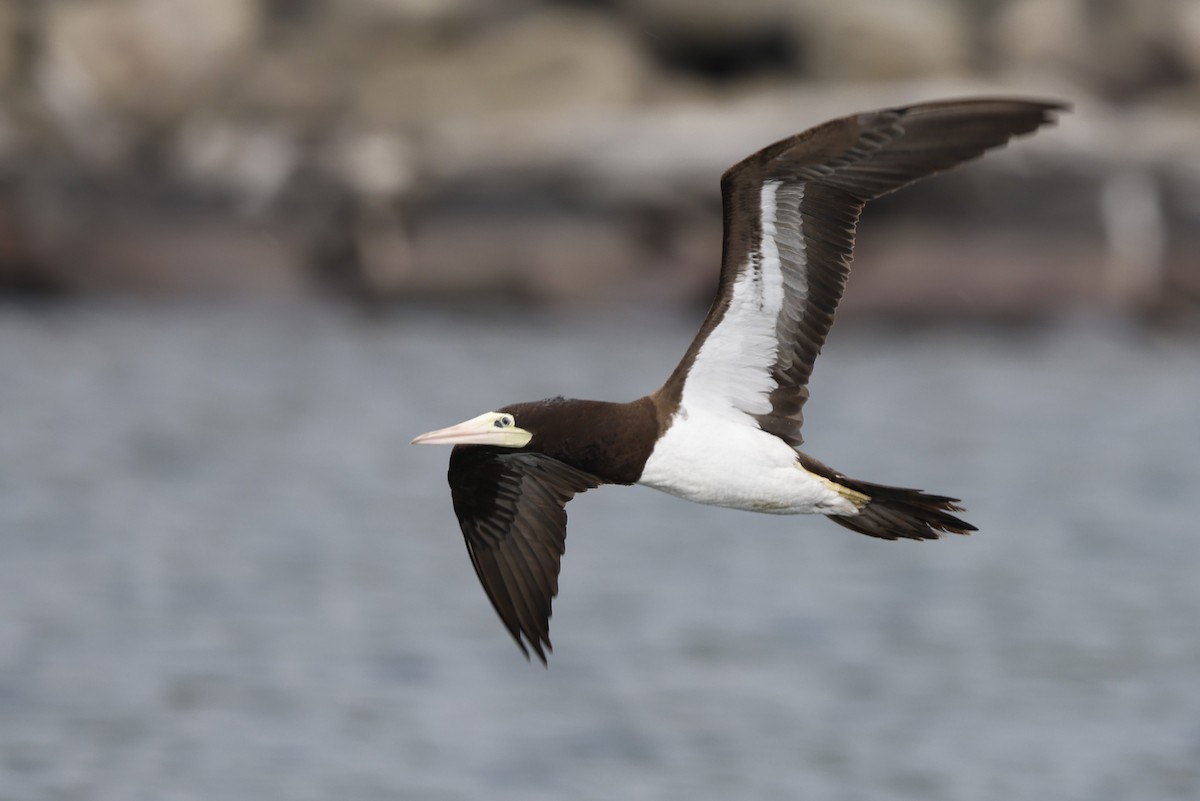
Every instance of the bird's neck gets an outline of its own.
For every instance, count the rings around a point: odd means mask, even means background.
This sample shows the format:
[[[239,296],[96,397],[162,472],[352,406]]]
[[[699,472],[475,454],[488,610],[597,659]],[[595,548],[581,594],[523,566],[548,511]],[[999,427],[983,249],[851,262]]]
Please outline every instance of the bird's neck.
[[[628,403],[567,399],[554,402],[553,414],[543,414],[529,447],[594,475],[610,483],[627,484],[636,483],[661,431],[658,410],[650,398],[644,397]]]

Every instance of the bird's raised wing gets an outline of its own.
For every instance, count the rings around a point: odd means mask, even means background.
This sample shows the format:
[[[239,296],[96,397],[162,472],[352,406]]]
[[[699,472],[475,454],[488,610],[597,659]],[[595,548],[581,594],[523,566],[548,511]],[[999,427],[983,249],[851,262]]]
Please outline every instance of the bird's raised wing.
[[[574,495],[604,483],[601,479],[541,454],[478,446],[458,446],[452,451],[448,476],[453,503],[474,568],[493,607],[527,659],[530,647],[544,664],[551,645],[548,634],[552,598],[558,594],[557,579],[565,546],[567,516],[564,506]]]
[[[827,336],[849,272],[856,224],[865,202],[928,175],[966,161],[1053,121],[1053,112],[1063,108],[1060,104],[1000,99],[966,99],[884,110],[837,119],[776,143],[735,164],[722,177],[724,228],[723,260],[718,294],[696,338],[659,394],[689,409],[700,408],[720,415],[754,419],[760,427],[797,447],[801,442],[802,411],[813,364]]]

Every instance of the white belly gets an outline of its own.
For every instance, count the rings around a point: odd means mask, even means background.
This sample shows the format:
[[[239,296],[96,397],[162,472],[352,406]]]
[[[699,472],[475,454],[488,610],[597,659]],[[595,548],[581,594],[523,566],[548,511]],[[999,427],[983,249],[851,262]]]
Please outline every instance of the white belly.
[[[856,514],[858,510],[850,501],[834,490],[826,480],[803,469],[794,450],[780,439],[759,429],[749,417],[744,423],[705,413],[676,414],[666,433],[660,438],[646,463],[639,483],[695,502],[753,511],[778,514]]]

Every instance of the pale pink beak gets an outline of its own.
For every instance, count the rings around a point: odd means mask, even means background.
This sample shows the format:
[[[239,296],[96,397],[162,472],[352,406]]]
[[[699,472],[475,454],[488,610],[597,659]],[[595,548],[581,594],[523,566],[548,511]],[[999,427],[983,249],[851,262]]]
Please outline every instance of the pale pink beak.
[[[515,426],[511,415],[489,412],[461,423],[422,434],[412,440],[411,444],[437,444],[448,445],[473,444],[520,448],[527,444],[532,437],[531,433]]]

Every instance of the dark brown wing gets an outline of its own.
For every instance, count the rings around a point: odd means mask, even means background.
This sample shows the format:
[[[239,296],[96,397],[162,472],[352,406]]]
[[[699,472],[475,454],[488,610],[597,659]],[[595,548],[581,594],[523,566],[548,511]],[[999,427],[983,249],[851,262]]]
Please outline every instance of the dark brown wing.
[[[603,483],[600,479],[542,454],[475,446],[457,446],[452,451],[448,476],[454,506],[474,568],[492,605],[524,654],[529,658],[528,644],[544,664],[547,651],[552,650],[548,634],[552,598],[558,594],[557,578],[565,545],[567,516],[564,506],[574,495]]]
[[[825,341],[848,275],[857,221],[865,202],[923,177],[966,161],[1053,121],[1060,104],[1002,99],[965,99],[883,110],[837,119],[771,145],[730,168],[721,179],[724,213],[723,261],[718,296],[685,357],[659,393],[688,406],[703,404],[713,410],[754,416],[760,427],[797,447],[801,442],[802,408],[808,396],[807,384],[816,358]]]

